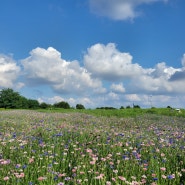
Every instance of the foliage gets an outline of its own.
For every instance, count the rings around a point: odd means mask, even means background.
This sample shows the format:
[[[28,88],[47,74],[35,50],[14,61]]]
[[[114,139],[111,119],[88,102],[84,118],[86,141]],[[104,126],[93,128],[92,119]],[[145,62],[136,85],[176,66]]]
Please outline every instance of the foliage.
[[[3,108],[14,108],[23,107],[24,103],[24,98],[20,96],[18,92],[14,92],[12,89],[8,88],[6,89],[4,89],[0,91],[0,107]]]
[[[61,101],[61,102],[56,103],[55,102],[54,107],[59,108],[70,109],[70,105],[66,102],[65,101]]]
[[[45,109],[52,107],[51,106],[51,105],[44,102],[43,101],[40,105],[40,108]]]
[[[0,91],[0,108],[11,109],[28,109],[26,108],[34,109],[39,108],[39,102],[37,100],[27,99],[19,94],[18,92],[14,92],[13,89],[7,88],[8,89],[4,89]]]
[[[76,107],[76,109],[85,109],[84,105],[80,104],[77,104]]]

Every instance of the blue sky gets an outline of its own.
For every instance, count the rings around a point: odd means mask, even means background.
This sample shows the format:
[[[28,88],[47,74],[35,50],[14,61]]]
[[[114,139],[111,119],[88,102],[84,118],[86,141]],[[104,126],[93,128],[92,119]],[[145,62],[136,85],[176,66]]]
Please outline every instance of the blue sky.
[[[52,104],[59,101],[67,101],[72,107],[81,102],[86,108],[93,108],[103,106],[110,106],[117,107],[137,104],[143,107],[165,107],[169,105],[173,107],[185,107],[185,101],[185,26],[184,22],[185,14],[185,0],[179,0],[65,0],[1,0],[0,6],[0,89],[7,88],[12,88],[23,96]]]

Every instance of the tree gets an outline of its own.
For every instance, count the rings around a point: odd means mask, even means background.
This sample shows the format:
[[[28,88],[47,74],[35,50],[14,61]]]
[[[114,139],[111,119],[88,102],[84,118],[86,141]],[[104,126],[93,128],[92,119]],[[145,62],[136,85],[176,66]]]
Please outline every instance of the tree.
[[[13,89],[7,88],[6,89],[2,89],[0,92],[0,107],[3,108],[19,108],[19,105],[21,97],[18,92],[14,92]]]
[[[76,109],[85,109],[84,105],[80,104],[77,104],[76,107]]]
[[[133,105],[133,108],[139,108],[140,110],[140,106],[138,105]]]
[[[66,102],[64,101],[60,101],[62,102],[56,103],[55,102],[54,107],[59,108],[70,109],[70,105]]]
[[[43,101],[40,105],[40,108],[45,109],[49,107],[50,107],[50,105],[44,102]]]
[[[28,101],[28,108],[32,109],[36,109],[39,108],[39,102],[36,100],[30,99],[26,100]]]

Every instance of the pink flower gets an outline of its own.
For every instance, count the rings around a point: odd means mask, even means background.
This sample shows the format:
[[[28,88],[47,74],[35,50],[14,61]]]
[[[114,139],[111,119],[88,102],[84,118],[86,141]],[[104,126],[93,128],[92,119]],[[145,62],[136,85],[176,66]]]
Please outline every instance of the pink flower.
[[[125,181],[126,179],[126,178],[122,176],[118,176],[118,177],[120,180]]]
[[[94,160],[89,162],[91,163],[90,164],[94,165],[96,161]]]
[[[59,177],[63,177],[67,175],[65,173],[61,174],[61,172],[58,176]]]
[[[9,180],[9,177],[7,176],[2,179],[6,181]]]
[[[42,177],[42,176],[37,179],[40,181],[42,181],[46,179],[46,177]]]
[[[20,173],[20,178],[22,178],[26,175],[24,173]]]
[[[110,161],[109,163],[110,165],[114,165],[114,162]]]
[[[166,168],[165,167],[161,167],[160,170],[162,171],[166,171]]]
[[[92,149],[87,149],[86,152],[88,153],[92,153]]]
[[[161,157],[164,157],[166,155],[163,153],[161,153]]]
[[[31,157],[29,160],[29,163],[33,163],[34,161],[33,157],[32,159]]]

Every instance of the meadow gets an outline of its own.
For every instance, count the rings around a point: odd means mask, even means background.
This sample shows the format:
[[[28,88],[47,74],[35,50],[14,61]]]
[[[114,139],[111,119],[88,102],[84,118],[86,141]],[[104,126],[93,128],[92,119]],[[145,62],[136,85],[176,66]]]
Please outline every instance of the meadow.
[[[169,112],[170,115],[158,114],[152,111],[145,111],[141,113],[139,109],[132,114],[126,112],[112,112],[103,110],[93,112],[88,110],[79,112],[71,111],[64,112],[48,110],[44,111],[28,110],[0,110],[0,185],[75,185],[79,184],[84,185],[137,185],[141,184],[148,185],[185,185],[185,118],[174,113]]]

